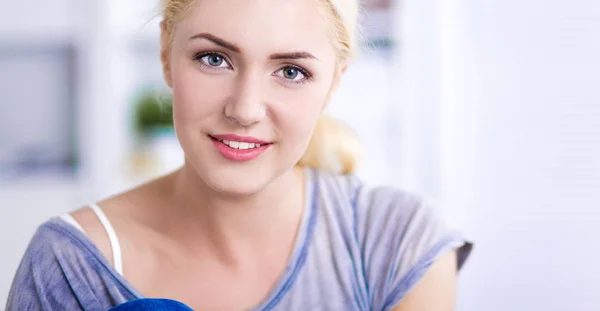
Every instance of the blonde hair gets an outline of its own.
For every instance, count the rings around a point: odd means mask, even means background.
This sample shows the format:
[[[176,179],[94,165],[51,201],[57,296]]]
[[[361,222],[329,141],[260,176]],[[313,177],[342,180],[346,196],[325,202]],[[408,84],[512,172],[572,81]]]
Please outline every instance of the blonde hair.
[[[307,149],[296,165],[314,168],[338,173],[347,174],[355,172],[363,149],[355,132],[346,124],[330,116],[321,115],[317,122]],[[347,63],[355,56],[357,48],[357,27],[359,7],[358,0],[315,0],[324,15],[328,18],[333,37],[333,44],[338,54],[338,64]],[[162,0],[163,32],[161,39],[163,46],[169,46],[176,23],[185,18],[187,12],[198,0]],[[161,56],[164,72],[169,72],[168,49],[163,49]]]

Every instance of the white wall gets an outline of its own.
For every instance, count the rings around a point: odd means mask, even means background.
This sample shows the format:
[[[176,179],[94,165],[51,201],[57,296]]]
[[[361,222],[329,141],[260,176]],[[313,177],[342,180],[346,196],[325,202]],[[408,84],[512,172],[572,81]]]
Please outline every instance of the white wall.
[[[0,39],[9,39],[25,43],[39,40],[44,41],[58,37],[63,39],[68,38],[77,20],[77,14],[74,14],[79,6],[76,0],[23,0],[19,1],[1,1],[2,10],[0,10]]]
[[[404,20],[400,25],[405,38],[403,55],[418,61],[417,55],[430,53],[427,47],[438,46],[437,55],[431,62],[438,67],[425,73],[418,86],[439,93],[439,98],[415,91],[398,95],[410,105],[420,102],[427,107],[440,107],[429,119],[421,115],[421,121],[439,125],[441,197],[452,217],[461,221],[476,242],[474,253],[461,276],[459,306],[461,311],[528,310],[598,310],[600,302],[600,141],[600,2],[594,0],[562,1],[438,1],[406,0],[403,9]],[[433,26],[422,21],[431,21],[431,14],[438,17]],[[432,35],[438,43],[424,42]],[[427,70],[427,65],[411,69],[416,70]]]

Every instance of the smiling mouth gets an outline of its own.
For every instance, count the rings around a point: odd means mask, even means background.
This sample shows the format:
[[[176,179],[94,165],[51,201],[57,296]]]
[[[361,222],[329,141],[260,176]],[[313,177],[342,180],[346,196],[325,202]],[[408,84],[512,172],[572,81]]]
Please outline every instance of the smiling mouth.
[[[261,146],[270,145],[270,143],[264,143],[262,144],[247,142],[222,139],[221,139],[208,135],[213,140],[217,141],[229,147],[229,148],[242,150],[255,149],[261,147]]]

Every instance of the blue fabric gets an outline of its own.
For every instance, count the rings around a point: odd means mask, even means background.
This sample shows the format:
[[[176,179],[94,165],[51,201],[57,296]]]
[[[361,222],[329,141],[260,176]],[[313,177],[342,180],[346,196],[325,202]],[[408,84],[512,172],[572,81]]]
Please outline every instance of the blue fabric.
[[[166,299],[154,299],[144,298],[130,301],[119,305],[113,308],[109,309],[109,311],[193,311],[191,308],[180,302],[174,300]]]
[[[462,268],[471,250],[471,243],[458,232],[447,227],[439,215],[434,204],[413,193],[390,187],[369,187],[353,175],[340,175],[308,170],[304,215],[286,268],[264,300],[256,306],[246,306],[251,311],[341,310],[348,311],[389,311],[402,300],[424,275],[436,259],[451,250],[458,250],[458,269]],[[42,224],[30,243],[13,281],[6,309],[10,311],[31,310],[71,310],[104,311],[127,302],[144,303],[146,297],[114,269],[94,244],[81,232],[59,217]]]

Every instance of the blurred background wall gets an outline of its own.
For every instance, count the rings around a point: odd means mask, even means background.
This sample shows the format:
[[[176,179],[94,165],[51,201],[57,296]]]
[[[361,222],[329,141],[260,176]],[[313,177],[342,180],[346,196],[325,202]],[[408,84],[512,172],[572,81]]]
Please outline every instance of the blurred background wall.
[[[366,145],[366,158],[359,175],[370,183],[393,185],[415,190],[437,200],[451,222],[463,228],[477,243],[473,254],[460,277],[459,310],[599,310],[600,277],[600,143],[600,3],[594,0],[556,1],[468,1],[404,0],[395,2],[369,1],[362,19],[369,47],[348,71],[329,111],[354,126]],[[182,160],[175,138],[169,130],[152,131],[140,139],[139,108],[148,94],[161,94],[164,89],[158,55],[158,20],[154,18],[156,1],[112,0],[0,0],[0,209],[0,306],[4,302],[19,259],[36,227],[46,219],[123,190],[177,166]]]
[[[460,310],[600,310],[600,272],[600,225],[600,80],[600,2],[586,0],[568,1],[444,1],[440,2],[439,32],[442,166],[442,187],[445,200],[457,211],[461,208],[479,243],[475,258],[464,278],[460,302]]]

